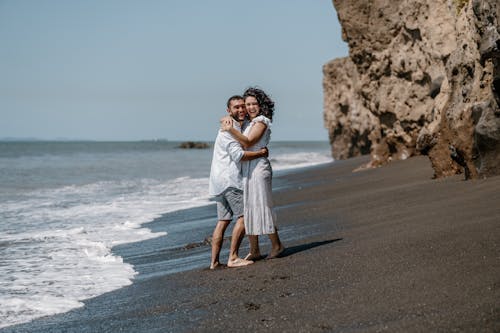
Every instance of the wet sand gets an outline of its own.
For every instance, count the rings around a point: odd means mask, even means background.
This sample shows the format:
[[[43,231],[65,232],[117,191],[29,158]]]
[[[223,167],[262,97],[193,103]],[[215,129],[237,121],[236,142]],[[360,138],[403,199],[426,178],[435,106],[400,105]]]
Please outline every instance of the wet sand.
[[[259,261],[249,267],[211,271],[205,268],[173,274],[156,274],[138,278],[132,285],[87,301],[85,307],[64,314],[38,319],[31,323],[7,328],[0,332],[246,332],[260,331],[281,332],[500,332],[500,176],[484,180],[465,181],[459,176],[434,181],[428,158],[420,157],[393,163],[385,167],[357,172],[351,171],[367,161],[365,156],[278,177],[277,183],[287,185],[276,188],[275,199],[282,233],[293,230],[300,235],[285,244],[287,248],[282,258]],[[269,252],[269,242],[263,239],[262,251]],[[160,254],[149,259],[152,265],[161,258]]]

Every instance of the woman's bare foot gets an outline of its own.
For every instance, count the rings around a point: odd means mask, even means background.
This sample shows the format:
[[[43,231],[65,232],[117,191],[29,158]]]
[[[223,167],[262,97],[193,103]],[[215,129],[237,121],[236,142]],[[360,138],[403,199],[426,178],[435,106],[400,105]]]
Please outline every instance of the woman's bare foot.
[[[279,258],[282,253],[284,252],[285,248],[283,245],[283,244],[280,243],[280,247],[277,249],[272,249],[271,253],[267,256],[267,259],[272,259]]]

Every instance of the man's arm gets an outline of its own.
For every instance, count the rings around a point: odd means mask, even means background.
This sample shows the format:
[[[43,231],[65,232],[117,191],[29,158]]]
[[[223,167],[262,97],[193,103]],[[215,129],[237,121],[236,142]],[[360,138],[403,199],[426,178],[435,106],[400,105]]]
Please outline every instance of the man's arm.
[[[268,155],[269,153],[267,148],[263,148],[258,151],[244,151],[244,153],[241,159],[241,161],[246,161],[255,159],[263,157],[268,157]]]

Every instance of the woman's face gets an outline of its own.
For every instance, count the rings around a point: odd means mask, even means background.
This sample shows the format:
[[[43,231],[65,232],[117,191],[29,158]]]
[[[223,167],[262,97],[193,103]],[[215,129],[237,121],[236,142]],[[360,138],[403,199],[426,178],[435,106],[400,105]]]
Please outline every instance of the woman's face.
[[[248,96],[247,98],[246,96],[245,103],[246,109],[250,119],[253,119],[259,115],[260,109],[256,98],[252,96]]]

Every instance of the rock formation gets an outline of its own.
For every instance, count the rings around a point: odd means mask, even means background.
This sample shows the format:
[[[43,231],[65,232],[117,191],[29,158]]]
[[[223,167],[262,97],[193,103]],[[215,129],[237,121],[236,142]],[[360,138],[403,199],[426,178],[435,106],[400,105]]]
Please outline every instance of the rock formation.
[[[210,147],[210,145],[208,143],[202,142],[187,141],[181,143],[178,148],[187,149],[205,149]]]
[[[338,159],[371,153],[370,166],[377,166],[395,159],[404,159],[415,154],[424,154],[429,156],[437,178],[463,172],[470,178],[500,174],[500,19],[500,3],[496,0],[396,0],[333,0],[343,31],[343,38],[349,45],[349,57],[334,60],[324,65],[324,121],[329,133],[333,156]]]

